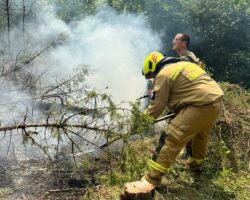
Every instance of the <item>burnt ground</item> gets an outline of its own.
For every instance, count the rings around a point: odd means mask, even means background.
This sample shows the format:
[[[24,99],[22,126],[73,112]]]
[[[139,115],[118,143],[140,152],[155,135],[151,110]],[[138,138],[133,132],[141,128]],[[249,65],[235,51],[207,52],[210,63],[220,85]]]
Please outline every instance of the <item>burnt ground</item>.
[[[13,200],[29,200],[66,199],[71,200],[80,199],[80,196],[82,196],[86,190],[85,187],[91,184],[92,186],[96,184],[93,173],[92,175],[82,176],[83,173],[76,173],[77,171],[73,170],[71,171],[72,168],[68,165],[67,160],[63,160],[52,167],[49,163],[42,159],[32,159],[24,161],[20,161],[0,159],[0,199]]]
[[[36,195],[53,186],[53,181],[49,178],[49,174],[46,168],[46,164],[40,160],[31,160],[19,162],[12,160],[6,160],[2,159],[0,163],[1,163],[0,179],[0,188],[4,191],[0,199],[26,199],[29,197],[36,196]]]

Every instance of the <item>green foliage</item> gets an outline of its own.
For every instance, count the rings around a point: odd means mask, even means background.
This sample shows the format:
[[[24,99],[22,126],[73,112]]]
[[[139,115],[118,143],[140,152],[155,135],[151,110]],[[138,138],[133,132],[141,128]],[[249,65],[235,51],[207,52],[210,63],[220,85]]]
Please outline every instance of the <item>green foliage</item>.
[[[115,114],[111,118],[113,122],[117,124],[116,131],[112,132],[112,136],[110,133],[106,133],[106,137],[107,141],[111,144],[118,140],[119,140],[124,144],[120,148],[120,154],[118,162],[114,162],[117,164],[112,164],[113,157],[109,155],[111,155],[114,150],[113,148],[108,146],[108,150],[106,151],[110,153],[106,155],[110,163],[110,169],[108,174],[101,177],[101,181],[109,185],[113,185],[122,184],[127,181],[136,179],[140,178],[146,166],[146,158],[138,160],[138,156],[144,156],[142,154],[138,155],[135,150],[135,146],[129,142],[132,136],[139,138],[138,137],[142,134],[148,130],[152,123],[152,119],[150,118],[139,110],[139,103],[134,103],[136,104],[130,103],[130,109],[125,109],[129,112],[124,115],[124,110],[113,107],[113,111]],[[107,100],[111,98],[105,95],[100,95]],[[114,166],[116,170],[118,167],[120,171],[114,170]],[[143,154],[149,153],[148,152],[144,152]],[[93,92],[91,96],[95,95]],[[119,112],[123,110],[122,114]],[[138,148],[142,148],[139,145]]]
[[[145,1],[143,0],[107,0],[107,4],[117,10],[121,12],[128,12],[139,13],[143,11],[143,8],[145,4]]]
[[[217,80],[226,81],[233,83],[240,83],[249,88],[250,86],[249,82],[250,66],[250,40],[249,29],[250,25],[249,8],[250,6],[249,1],[243,0],[240,1],[236,0],[191,0],[186,1],[182,0],[179,0],[182,6],[183,11],[187,21],[195,34],[199,42],[195,48],[198,54],[200,53],[208,66],[210,68],[214,69],[214,76]]]
[[[226,191],[227,193],[231,193],[231,196],[236,196],[234,199],[246,200],[249,199],[249,192],[247,188],[248,188],[249,180],[250,177],[249,174],[245,173],[240,174],[240,175],[235,173],[230,169],[226,169],[224,168],[220,173],[220,174],[216,180],[214,182],[215,185],[219,186],[223,186],[225,192]]]
[[[250,128],[249,119],[249,107],[250,97],[249,92],[241,88],[237,85],[234,85],[226,83],[221,83],[220,85],[224,92],[224,107],[222,115],[219,118],[214,128],[211,142],[211,146],[209,149],[209,154],[208,158],[210,163],[216,168],[221,170],[225,168],[232,170],[236,172],[248,169],[249,161],[249,156],[246,152],[250,151],[249,145],[250,137],[249,132]]]
[[[123,12],[132,12],[143,13],[145,17],[150,23],[153,29],[162,35],[163,47],[169,57],[175,55],[169,50],[172,45],[172,39],[175,34],[179,32],[184,32],[191,35],[191,48],[206,64],[216,80],[227,81],[240,84],[248,88],[250,87],[249,79],[250,71],[250,35],[248,34],[250,30],[250,6],[249,1],[245,0],[240,1],[236,0],[180,0],[176,1],[170,0],[164,1],[160,0],[154,1],[132,1],[112,0],[108,2],[111,7]]]
[[[126,181],[131,181],[140,179],[142,175],[144,172],[145,168],[147,165],[147,159],[149,159],[145,156],[146,154],[146,152],[144,152],[140,155],[137,154],[139,153],[135,151],[136,146],[130,145],[126,145],[123,149],[122,154],[121,163],[120,167],[121,171],[125,172],[126,176]],[[138,159],[138,156],[141,156],[141,159]]]
[[[130,135],[142,134],[149,131],[150,127],[153,122],[153,119],[141,112],[139,108],[139,104],[131,104],[132,108],[132,111],[131,116],[129,121],[130,127]]]
[[[219,200],[224,199],[241,199],[248,200],[249,176],[248,170],[249,160],[249,155],[245,152],[249,152],[249,109],[250,96],[248,92],[237,85],[225,83],[221,83],[225,96],[224,100],[225,104],[224,113],[219,118],[214,128],[210,143],[209,151],[201,175],[187,171],[181,159],[177,158],[177,164],[172,166],[163,180],[163,188],[156,191],[155,199],[158,200],[164,199],[168,200],[175,199],[182,199],[201,200],[206,199],[210,200],[215,199]],[[145,150],[146,147],[152,149],[153,142],[148,143],[146,139],[133,142],[126,140],[126,144],[123,149],[119,163],[112,168],[108,183],[113,187],[118,186],[123,188],[122,183],[137,180],[141,177],[147,165],[147,161],[149,154]],[[135,110],[130,118],[132,125],[134,120],[142,120],[141,115],[137,111],[137,106],[132,104]],[[108,198],[116,198],[118,193],[111,193]],[[232,118],[232,120],[227,121],[227,118]],[[141,128],[135,130],[143,130]]]
[[[0,188],[0,198],[4,197],[12,193],[14,192],[10,189],[8,188]]]
[[[132,180],[140,178],[145,168],[146,164],[146,159],[143,159],[137,160],[138,154],[134,151],[135,147],[129,143],[129,141],[132,135],[141,135],[149,130],[153,121],[150,117],[142,113],[139,109],[139,105],[138,103],[132,104],[133,103],[130,104],[131,108],[131,112],[128,121],[124,122],[124,124],[126,124],[127,129],[126,133],[122,135],[122,140],[124,144],[121,152],[120,167],[121,171],[126,173],[126,178],[125,180]],[[110,179],[112,183],[116,182],[117,184],[117,180],[116,177],[118,176],[111,172]],[[125,179],[120,179],[119,182],[123,184],[124,180]],[[145,151],[144,154],[146,153]]]
[[[50,3],[55,7],[57,15],[62,19],[67,22],[74,21],[72,20],[77,20],[83,17],[94,13],[96,8],[96,4],[97,0],[73,0],[69,1],[65,0],[49,0]]]

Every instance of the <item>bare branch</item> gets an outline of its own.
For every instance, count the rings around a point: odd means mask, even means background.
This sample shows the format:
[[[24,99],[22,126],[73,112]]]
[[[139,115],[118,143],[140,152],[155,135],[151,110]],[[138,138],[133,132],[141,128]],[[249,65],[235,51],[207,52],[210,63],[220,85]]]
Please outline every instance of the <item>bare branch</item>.
[[[55,45],[55,42],[52,42],[45,47],[31,56],[30,58],[23,60],[19,61],[19,63],[17,63],[17,58],[16,60],[14,64],[14,69],[12,69],[8,72],[2,74],[0,77],[1,78],[11,74],[12,73],[16,72],[23,68],[23,67],[27,65],[37,58],[47,50],[51,47]],[[18,53],[17,57],[20,55]]]
[[[39,128],[37,127],[44,128],[54,128],[63,129],[67,127],[70,128],[78,128],[91,130],[100,132],[104,132],[111,131],[108,129],[100,129],[97,127],[91,127],[84,124],[83,125],[79,124],[67,124],[49,123],[46,123],[42,124],[21,124],[9,126],[4,126],[0,127],[0,132],[3,131],[7,131],[21,129],[23,130],[29,128]]]

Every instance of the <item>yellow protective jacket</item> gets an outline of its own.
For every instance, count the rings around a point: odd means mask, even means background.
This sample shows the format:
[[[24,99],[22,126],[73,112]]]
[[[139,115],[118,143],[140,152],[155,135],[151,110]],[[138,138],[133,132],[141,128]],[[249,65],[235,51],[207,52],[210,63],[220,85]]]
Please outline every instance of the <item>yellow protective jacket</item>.
[[[151,98],[149,106],[144,112],[155,119],[160,115],[165,108],[167,106],[172,112],[177,113],[183,108],[190,105],[197,106],[202,106],[210,104],[222,98],[223,92],[215,81],[202,69],[197,65],[193,63],[189,62],[182,61],[177,63],[169,64],[165,65],[160,71],[157,75],[154,81],[154,85],[153,94]]]

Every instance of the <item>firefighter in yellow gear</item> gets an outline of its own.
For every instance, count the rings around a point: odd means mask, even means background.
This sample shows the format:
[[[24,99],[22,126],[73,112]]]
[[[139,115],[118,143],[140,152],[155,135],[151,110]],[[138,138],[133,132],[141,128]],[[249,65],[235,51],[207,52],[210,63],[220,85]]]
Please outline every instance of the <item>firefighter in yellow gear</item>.
[[[159,144],[152,158],[149,162],[149,169],[145,172],[145,177],[149,184],[156,186],[160,184],[161,178],[168,170],[170,166],[174,163],[177,156],[186,143],[192,140],[192,157],[189,158],[187,163],[192,167],[201,166],[207,154],[209,137],[214,123],[222,108],[222,104],[223,92],[217,83],[202,69],[196,64],[189,62],[177,60],[173,58],[164,57],[160,52],[151,52],[145,60],[142,72],[146,79],[154,78],[154,86],[149,107],[143,112],[156,120],[166,107],[176,115],[169,123],[165,129],[165,133],[161,136]]]

